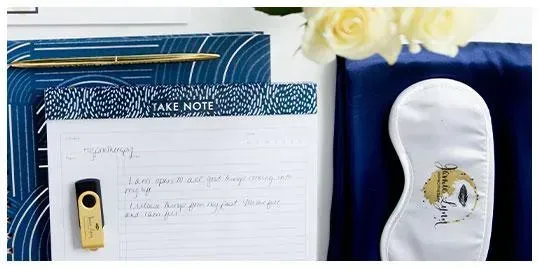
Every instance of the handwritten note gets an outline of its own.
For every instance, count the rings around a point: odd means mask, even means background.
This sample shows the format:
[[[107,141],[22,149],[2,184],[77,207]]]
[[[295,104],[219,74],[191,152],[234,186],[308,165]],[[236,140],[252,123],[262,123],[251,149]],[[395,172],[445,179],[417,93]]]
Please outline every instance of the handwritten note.
[[[174,260],[316,260],[316,115],[281,115],[276,116],[177,118],[102,120],[54,120],[48,122],[51,230],[51,247],[54,260],[113,260],[118,259],[139,260],[143,259]],[[74,181],[85,178],[98,178],[101,182],[105,224],[105,248],[91,253],[80,248],[74,189]]]

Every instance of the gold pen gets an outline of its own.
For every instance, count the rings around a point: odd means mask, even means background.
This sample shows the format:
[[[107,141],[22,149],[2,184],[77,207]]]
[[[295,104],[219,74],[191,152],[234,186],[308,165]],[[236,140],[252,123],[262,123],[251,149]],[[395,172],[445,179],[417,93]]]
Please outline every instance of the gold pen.
[[[136,64],[165,63],[211,60],[219,58],[220,54],[206,53],[177,53],[175,54],[157,54],[139,55],[117,56],[80,57],[63,58],[38,59],[15,62],[8,65],[15,68],[60,68],[65,67],[98,66]]]

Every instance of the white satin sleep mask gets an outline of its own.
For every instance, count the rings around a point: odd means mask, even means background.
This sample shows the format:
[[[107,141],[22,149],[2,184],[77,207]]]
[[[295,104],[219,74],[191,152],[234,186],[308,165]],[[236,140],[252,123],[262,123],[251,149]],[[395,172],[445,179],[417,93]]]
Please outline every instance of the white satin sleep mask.
[[[403,193],[396,207],[385,226],[381,239],[381,260],[485,260],[489,249],[493,210],[494,176],[494,158],[493,137],[490,114],[487,106],[479,94],[467,85],[451,79],[429,79],[417,83],[409,87],[398,96],[391,110],[389,121],[390,137],[404,170],[405,180]]]

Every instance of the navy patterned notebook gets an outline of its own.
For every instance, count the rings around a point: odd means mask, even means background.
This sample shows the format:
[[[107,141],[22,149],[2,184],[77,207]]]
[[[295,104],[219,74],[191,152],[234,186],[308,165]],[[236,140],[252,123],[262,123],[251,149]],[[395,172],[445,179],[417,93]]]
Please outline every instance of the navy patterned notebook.
[[[52,87],[153,85],[258,82],[270,82],[270,37],[260,32],[243,32],[241,33],[211,33],[180,35],[74,39],[8,41],[7,54],[8,64],[23,60],[62,57],[149,54],[192,52],[209,52],[221,54],[220,59],[211,61],[184,63],[113,66],[96,68],[23,69],[7,68],[8,125],[8,175],[8,227],[8,260],[50,260],[49,195],[48,191],[46,126],[44,106],[44,89]]]
[[[318,239],[317,226],[317,101],[315,84],[250,84],[130,86],[106,87],[56,88],[46,89],[45,103],[48,125],[49,181],[51,225],[51,252],[53,260],[316,260]],[[79,218],[74,183],[86,177],[100,180],[100,200],[105,224],[93,217]],[[91,252],[83,248],[85,242],[98,232],[104,233],[103,247]]]

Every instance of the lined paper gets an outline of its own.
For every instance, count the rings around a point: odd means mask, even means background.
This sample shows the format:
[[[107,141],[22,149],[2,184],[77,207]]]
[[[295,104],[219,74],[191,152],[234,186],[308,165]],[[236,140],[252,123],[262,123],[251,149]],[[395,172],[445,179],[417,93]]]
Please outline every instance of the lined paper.
[[[51,252],[54,260],[300,260],[316,260],[316,114],[299,115],[237,116],[177,118],[112,119],[94,120],[52,120],[48,122],[48,129],[51,218]],[[105,223],[105,248],[92,252],[80,248],[74,185],[75,181],[86,178],[99,178],[101,183]]]

